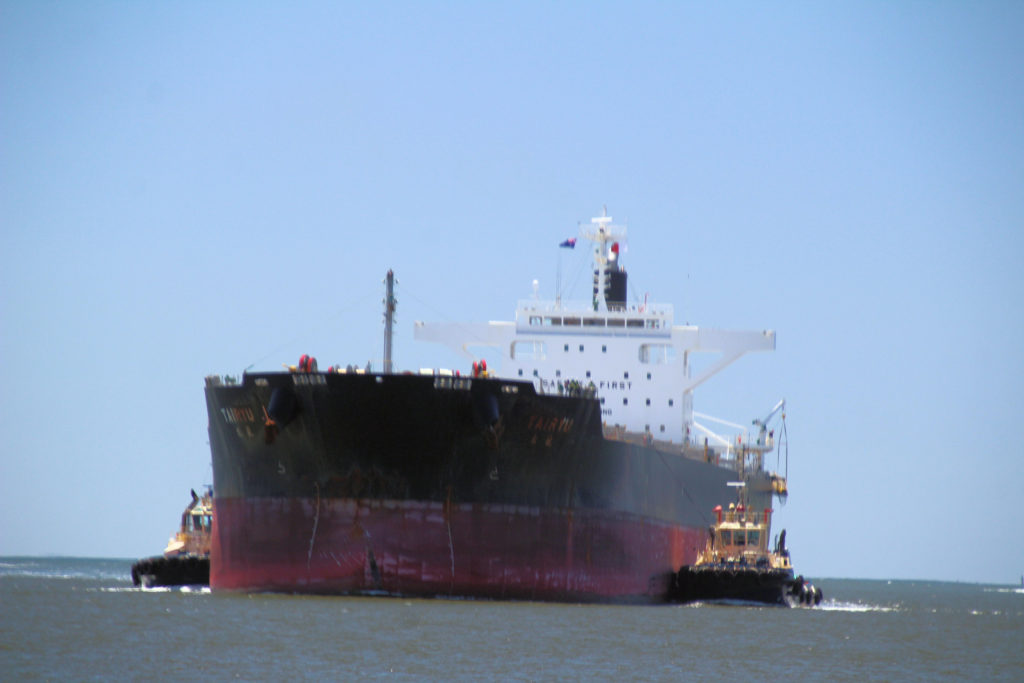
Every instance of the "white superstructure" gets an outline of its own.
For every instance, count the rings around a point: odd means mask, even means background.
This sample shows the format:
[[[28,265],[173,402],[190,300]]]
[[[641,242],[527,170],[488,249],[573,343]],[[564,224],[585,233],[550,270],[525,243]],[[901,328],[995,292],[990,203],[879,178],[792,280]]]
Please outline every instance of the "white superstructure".
[[[696,387],[748,352],[775,350],[775,331],[726,331],[674,324],[672,305],[626,303],[626,274],[620,263],[620,243],[625,237],[625,230],[611,224],[611,218],[606,215],[592,219],[591,225],[580,231],[580,237],[593,243],[594,267],[594,295],[591,302],[525,300],[518,303],[514,322],[463,323],[415,323],[415,339],[443,344],[471,360],[479,360],[470,349],[492,347],[501,357],[500,376],[533,381],[539,393],[556,394],[592,389],[600,400],[603,423],[679,444],[703,442],[706,430],[695,434],[692,394]],[[718,353],[717,361],[693,376],[691,354],[707,352]]]

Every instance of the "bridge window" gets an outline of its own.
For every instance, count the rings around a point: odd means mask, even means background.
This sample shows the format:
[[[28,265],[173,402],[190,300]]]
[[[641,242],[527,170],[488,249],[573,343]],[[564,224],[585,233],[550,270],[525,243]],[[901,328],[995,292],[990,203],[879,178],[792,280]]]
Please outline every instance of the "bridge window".
[[[668,364],[674,362],[675,358],[675,351],[674,347],[668,344],[642,344],[639,348],[639,361],[646,364]]]
[[[538,341],[516,341],[512,343],[511,355],[514,360],[546,360],[546,348],[544,342]]]

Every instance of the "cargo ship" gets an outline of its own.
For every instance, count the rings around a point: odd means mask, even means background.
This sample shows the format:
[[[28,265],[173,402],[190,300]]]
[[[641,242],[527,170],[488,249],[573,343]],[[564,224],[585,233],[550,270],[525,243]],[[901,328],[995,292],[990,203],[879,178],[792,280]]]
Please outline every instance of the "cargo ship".
[[[742,481],[753,506],[770,508],[773,495],[786,495],[786,479],[764,469],[764,458],[775,438],[762,421],[754,434],[720,435],[693,408],[694,389],[747,353],[774,350],[774,331],[727,331],[675,324],[672,306],[627,301],[627,274],[621,263],[626,232],[605,214],[579,226],[579,241],[589,242],[593,258],[593,297],[584,302],[543,301],[536,295],[517,304],[514,321],[479,323],[415,323],[414,338],[446,345],[466,358],[465,371],[440,369],[395,372],[389,355],[395,301],[390,271],[385,299],[385,362],[380,373],[350,367],[321,370],[310,356],[281,372],[245,372],[240,379],[209,375],[205,386],[215,492],[210,582],[214,590],[262,591],[618,603],[665,603],[675,573],[703,549],[712,508],[735,500],[735,485]],[[715,352],[715,359],[697,371],[693,357]],[[577,237],[560,244],[574,249]]]

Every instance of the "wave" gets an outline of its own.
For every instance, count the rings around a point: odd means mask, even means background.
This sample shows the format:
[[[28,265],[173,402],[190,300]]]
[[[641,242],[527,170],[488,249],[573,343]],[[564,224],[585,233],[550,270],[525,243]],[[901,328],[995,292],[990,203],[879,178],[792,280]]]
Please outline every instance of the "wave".
[[[14,568],[0,567],[0,577],[36,578],[62,580],[90,580],[113,581],[123,581],[130,582],[130,575],[128,571],[112,571],[68,570],[48,569],[44,568],[36,569],[20,567]]]
[[[826,599],[819,605],[811,607],[796,605],[792,609],[806,609],[818,611],[856,613],[881,612],[896,612],[900,611],[898,607],[841,601]],[[727,606],[765,608],[772,609],[784,607],[780,605],[774,605],[758,602],[738,600],[716,600],[714,601],[699,601],[686,604],[682,607],[700,607]]]
[[[887,606],[832,600],[827,599],[814,609],[833,612],[861,613],[874,612],[899,612],[899,608],[892,606]]]
[[[105,593],[165,593],[176,592],[181,593],[203,595],[211,593],[211,589],[207,586],[177,586],[169,587],[165,586],[155,587],[150,587],[129,586],[125,587],[104,587],[93,590]]]
[[[74,580],[130,581],[130,563],[120,560],[108,560],[69,558],[6,558],[0,565],[0,577],[38,578],[43,579]]]

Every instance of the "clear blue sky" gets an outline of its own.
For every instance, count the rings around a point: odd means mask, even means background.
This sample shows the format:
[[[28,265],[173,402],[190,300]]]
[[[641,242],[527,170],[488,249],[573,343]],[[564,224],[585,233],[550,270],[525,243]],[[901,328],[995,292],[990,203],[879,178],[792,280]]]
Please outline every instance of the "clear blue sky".
[[[1019,517],[1024,461],[1018,445],[1024,362],[1024,4],[1019,2],[679,3],[254,3],[3,2],[0,13],[0,553],[137,557],[161,551],[192,488],[212,481],[202,380],[206,374],[277,368],[309,351],[324,365],[382,358],[381,279],[393,267],[400,282],[396,361],[400,369],[454,364],[445,349],[412,341],[413,320],[507,320],[536,277],[551,297],[561,242],[604,206],[631,231],[625,261],[635,292],[676,306],[677,320],[713,327],[777,330],[777,352],[746,357],[696,393],[695,409],[745,424],[787,398],[791,497],[779,514],[800,572],[817,577],[927,578],[1016,583],[1024,569]],[[563,255],[566,280],[577,257]]]

